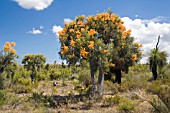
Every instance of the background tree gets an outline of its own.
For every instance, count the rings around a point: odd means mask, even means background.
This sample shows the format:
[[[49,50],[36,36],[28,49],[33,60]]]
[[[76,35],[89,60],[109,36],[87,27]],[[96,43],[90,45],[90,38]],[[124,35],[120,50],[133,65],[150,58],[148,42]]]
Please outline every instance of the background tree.
[[[36,72],[41,70],[41,69],[45,63],[46,61],[46,57],[45,59],[44,55],[38,54],[34,54],[30,55],[32,54],[27,54],[27,56],[26,54],[22,60],[22,64],[24,64],[24,67],[29,70],[31,70],[31,76],[30,74],[32,81],[33,82],[36,78]]]
[[[157,79],[158,73],[157,71],[162,69],[164,65],[165,66],[167,62],[167,56],[168,56],[166,52],[164,51],[160,51],[158,47],[159,42],[160,38],[160,35],[158,38],[158,41],[156,45],[156,48],[152,49],[150,55],[149,59],[150,67],[150,68],[152,72],[153,78],[151,79],[156,80]]]

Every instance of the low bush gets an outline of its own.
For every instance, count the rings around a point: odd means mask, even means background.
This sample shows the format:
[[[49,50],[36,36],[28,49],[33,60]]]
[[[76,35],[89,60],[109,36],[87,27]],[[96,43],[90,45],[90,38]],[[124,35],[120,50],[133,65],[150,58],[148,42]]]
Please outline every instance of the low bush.
[[[78,77],[79,82],[83,85],[87,87],[91,84],[90,70],[81,70],[83,71],[79,72]]]
[[[7,98],[7,93],[5,91],[1,90],[0,91],[0,107],[5,104],[8,97]]]
[[[50,79],[52,80],[56,80],[60,78],[61,74],[61,72],[55,71],[57,72],[53,71],[52,71],[50,75]]]
[[[131,112],[133,109],[134,111],[134,109],[136,105],[132,100],[126,98],[122,98],[118,108],[120,112],[125,113]]]
[[[32,91],[32,87],[30,86],[16,85],[13,87],[14,92],[19,94],[24,93],[28,93]]]
[[[153,81],[152,84],[151,83],[147,89],[146,88],[147,92],[158,95],[160,99],[164,102],[166,106],[170,109],[170,92],[169,94],[170,90],[170,79],[163,79],[161,80]]]
[[[104,106],[111,106],[118,105],[119,104],[122,97],[118,96],[120,95],[116,95],[113,97],[108,97],[104,98],[103,102]]]

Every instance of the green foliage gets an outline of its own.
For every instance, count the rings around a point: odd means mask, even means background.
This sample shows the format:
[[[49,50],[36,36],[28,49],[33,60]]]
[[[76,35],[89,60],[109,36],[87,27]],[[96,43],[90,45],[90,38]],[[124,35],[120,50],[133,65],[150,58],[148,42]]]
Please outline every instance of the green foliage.
[[[139,72],[137,73],[141,72],[148,71],[149,67],[149,65],[145,64],[137,64],[129,68],[129,70]]]
[[[118,96],[120,95],[116,95],[113,97],[108,97],[104,98],[103,102],[104,106],[111,106],[118,105],[119,104],[122,97]]]
[[[165,104],[158,98],[160,97],[154,96],[153,96],[150,102],[153,107],[154,107],[156,112],[163,113],[168,113],[169,111]]]
[[[33,100],[37,108],[38,107],[44,107],[42,106],[57,108],[59,106],[59,102],[56,102],[53,97],[43,96],[42,94],[44,93],[37,93],[35,92],[31,95],[33,96],[29,99]]]
[[[28,93],[32,91],[32,87],[30,86],[24,86],[20,85],[16,85],[13,87],[13,91],[18,94],[24,93]]]
[[[159,80],[155,81],[151,84],[149,86],[147,89],[148,92],[158,95],[160,99],[164,102],[166,106],[170,109],[170,99],[169,101],[170,97],[170,93],[169,95],[170,89],[170,80],[168,79],[162,79],[164,80]]]
[[[17,84],[18,84],[26,86],[31,85],[31,79],[19,78],[17,78],[15,82]]]
[[[5,89],[5,78],[3,74],[1,74],[0,77],[0,90]]]
[[[119,107],[120,112],[127,113],[127,112],[131,112],[135,107],[136,106],[132,103],[134,102],[128,101],[124,101],[126,102],[122,102]]]
[[[65,80],[71,78],[72,72],[71,68],[64,68],[62,69],[61,70],[61,77],[60,75],[62,82],[62,84],[65,85]]]
[[[90,70],[83,70],[79,72],[78,77],[79,82],[83,85],[87,87],[91,84]]]
[[[41,69],[46,61],[46,57],[45,59],[44,55],[38,54],[31,54],[33,55],[27,54],[27,56],[26,54],[22,60],[22,64],[24,64],[24,67],[29,70],[31,71],[31,75],[30,76],[32,80],[32,82],[33,82],[38,79],[37,75],[38,74],[36,73],[41,71]]]
[[[53,70],[50,75],[50,79],[52,80],[56,80],[60,78],[61,74],[61,72],[59,71],[55,71]]]
[[[5,71],[6,67],[10,66],[10,64],[11,66],[14,61],[15,63],[15,59],[19,57],[16,53],[16,51],[13,47],[13,45],[12,47],[10,42],[6,42],[5,46],[4,47],[4,51],[0,51],[0,75]]]
[[[40,81],[45,80],[47,78],[45,73],[43,72],[38,72],[36,76],[37,76],[37,80]]]
[[[2,90],[0,90],[0,107],[5,104],[8,97],[6,92]]]
[[[112,81],[104,81],[104,85],[105,83],[103,90],[104,88],[104,92],[109,92],[110,90],[112,94],[117,94],[118,92],[119,86],[120,88],[119,84],[115,83],[114,85]]]
[[[45,59],[44,55],[38,54],[34,54],[30,55],[32,54],[27,54],[27,56],[26,54],[22,60],[22,64],[24,64],[24,67],[28,69],[28,70],[32,70],[36,68],[39,70],[41,68],[42,68],[43,65],[46,61],[46,57]]]

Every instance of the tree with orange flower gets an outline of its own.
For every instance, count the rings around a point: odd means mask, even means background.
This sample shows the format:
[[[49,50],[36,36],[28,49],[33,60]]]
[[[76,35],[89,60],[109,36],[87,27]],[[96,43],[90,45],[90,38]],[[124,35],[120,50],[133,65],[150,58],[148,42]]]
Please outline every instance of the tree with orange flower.
[[[4,46],[3,47],[3,51],[1,51],[0,56],[0,75],[4,72],[5,68],[9,65],[13,65],[11,64],[16,60],[14,59],[19,57],[18,56],[16,53],[17,51],[13,48],[17,45],[16,44],[15,42],[6,42]]]
[[[72,21],[68,24],[65,24],[65,26],[62,31],[59,32],[59,39],[61,43],[61,51],[58,53],[60,54],[62,59],[66,60],[69,64],[74,64],[82,59],[89,61],[91,74],[91,78],[93,89],[93,95],[96,89],[94,78],[94,74],[98,67],[99,71],[98,86],[98,90],[97,90],[101,95],[103,84],[104,74],[106,70],[105,69],[109,66],[115,69],[116,69],[116,67],[123,67],[123,65],[119,66],[118,63],[121,63],[122,56],[120,55],[126,55],[129,57],[123,58],[127,61],[123,64],[128,63],[129,59],[132,63],[132,61],[136,61],[141,57],[135,52],[138,52],[138,47],[134,44],[133,43],[134,38],[130,36],[131,31],[126,29],[123,25],[123,23],[120,18],[120,17],[110,12],[106,12],[98,14],[95,16],[90,16],[85,19],[85,17],[83,16],[79,16],[75,18],[76,19]],[[131,53],[130,50],[134,50]],[[128,44],[132,44],[130,45],[128,47]],[[132,59],[132,56],[136,56],[134,57]],[[137,55],[132,55],[135,54]]]

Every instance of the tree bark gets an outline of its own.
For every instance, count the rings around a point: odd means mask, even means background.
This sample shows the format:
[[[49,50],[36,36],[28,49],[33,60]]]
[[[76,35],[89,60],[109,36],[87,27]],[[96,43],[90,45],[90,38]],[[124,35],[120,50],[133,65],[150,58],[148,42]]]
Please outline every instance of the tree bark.
[[[155,64],[153,64],[152,70],[153,80],[156,80],[157,78],[157,65]]]
[[[1,67],[0,70],[0,75],[3,73],[4,69],[4,67]]]
[[[115,76],[116,74],[115,78],[115,82],[118,82],[116,83],[121,84],[121,80],[122,74],[120,69],[115,69]]]
[[[99,95],[102,95],[103,84],[104,78],[104,71],[102,65],[102,61],[100,61],[99,64],[99,70],[98,83],[98,91]]]
[[[90,57],[90,71],[91,75],[92,89],[92,94],[94,98],[95,96],[96,87],[95,84],[95,79],[94,70],[93,65],[94,67],[92,59]]]

